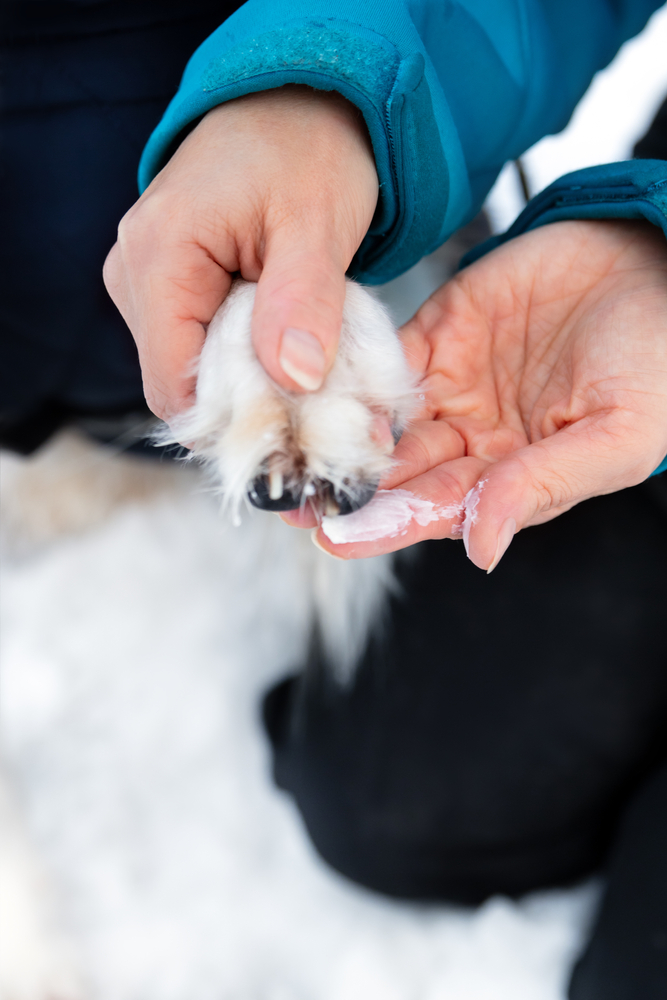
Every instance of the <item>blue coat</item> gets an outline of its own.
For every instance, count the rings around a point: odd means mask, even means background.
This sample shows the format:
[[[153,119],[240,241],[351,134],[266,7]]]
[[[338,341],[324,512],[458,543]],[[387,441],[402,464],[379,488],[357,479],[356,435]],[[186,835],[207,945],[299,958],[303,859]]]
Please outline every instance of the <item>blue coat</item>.
[[[186,129],[210,108],[242,94],[298,83],[339,92],[362,110],[371,138],[380,182],[380,209],[352,264],[351,272],[365,283],[383,283],[408,269],[477,213],[503,165],[545,136],[563,129],[595,73],[611,60],[622,43],[639,31],[663,0],[289,0],[249,0],[208,38],[192,56],[177,93],[145,148],[140,167],[140,187],[144,189],[162,166]],[[541,224],[563,218],[643,217],[667,231],[667,161],[640,160],[588,169],[562,178],[530,203],[504,239]]]

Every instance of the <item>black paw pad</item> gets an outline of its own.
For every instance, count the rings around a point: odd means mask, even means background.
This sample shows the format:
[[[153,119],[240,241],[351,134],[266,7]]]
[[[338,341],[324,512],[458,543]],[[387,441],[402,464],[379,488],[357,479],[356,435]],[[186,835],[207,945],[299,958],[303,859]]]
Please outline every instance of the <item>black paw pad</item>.
[[[276,512],[296,510],[304,503],[304,494],[322,514],[337,515],[343,516],[350,514],[366,505],[375,495],[378,486],[374,483],[367,484],[362,487],[356,487],[352,496],[346,492],[335,489],[328,481],[318,480],[306,487],[301,485],[284,488],[281,497],[276,499],[270,496],[270,487],[268,474],[256,477],[248,493],[248,499],[252,505],[262,510]]]

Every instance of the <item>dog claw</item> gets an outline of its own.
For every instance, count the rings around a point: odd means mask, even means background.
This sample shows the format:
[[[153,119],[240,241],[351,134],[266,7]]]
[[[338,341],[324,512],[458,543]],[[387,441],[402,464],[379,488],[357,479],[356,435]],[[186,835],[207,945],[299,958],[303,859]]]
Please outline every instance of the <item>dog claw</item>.
[[[298,509],[301,502],[301,490],[296,490],[289,488],[285,489],[281,474],[280,483],[281,488],[278,496],[273,495],[277,485],[274,481],[272,484],[270,475],[261,475],[254,480],[248,491],[248,499],[252,505],[262,510],[280,512]]]
[[[269,497],[273,502],[281,499],[283,495],[283,476],[281,472],[275,469],[271,469],[269,473]]]

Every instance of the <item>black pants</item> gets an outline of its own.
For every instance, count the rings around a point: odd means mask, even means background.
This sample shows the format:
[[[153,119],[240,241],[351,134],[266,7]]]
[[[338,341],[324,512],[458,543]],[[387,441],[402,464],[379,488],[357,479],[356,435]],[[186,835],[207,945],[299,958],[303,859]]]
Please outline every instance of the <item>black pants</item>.
[[[137,199],[137,169],[142,149],[177,88],[188,58],[199,44],[240,5],[240,0],[105,0],[101,2],[17,2],[0,4],[2,87],[2,182],[0,186],[0,276],[0,444],[27,453],[35,449],[61,424],[79,415],[101,416],[146,411],[137,354],[132,337],[105,290],[102,279],[102,263],[115,240],[118,221]]]
[[[274,689],[265,700],[265,718],[273,745],[276,782],[294,795],[316,848],[332,866],[355,881],[379,891],[403,898],[478,903],[496,892],[516,895],[542,887],[565,885],[611,863],[609,889],[594,939],[574,978],[571,1000],[663,1000],[667,995],[667,617],[667,475],[625,492],[588,501],[553,522],[518,534],[494,575],[487,577],[466,560],[462,544],[448,541],[422,543],[416,560],[400,569],[404,596],[394,598],[384,636],[369,645],[352,686],[342,689],[332,682],[316,650],[303,673]]]

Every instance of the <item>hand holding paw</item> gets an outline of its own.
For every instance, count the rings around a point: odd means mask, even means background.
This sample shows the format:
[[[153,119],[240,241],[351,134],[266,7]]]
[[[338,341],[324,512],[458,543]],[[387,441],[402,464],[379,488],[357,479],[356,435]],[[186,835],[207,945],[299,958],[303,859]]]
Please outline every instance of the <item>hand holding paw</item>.
[[[230,289],[233,273],[259,283],[252,325],[253,344],[261,364],[278,386],[296,392],[317,390],[334,362],[345,297],[345,273],[372,220],[378,196],[378,182],[370,142],[360,112],[338,95],[291,86],[241,97],[210,111],[183,141],[176,152],[120,224],[118,238],[105,264],[105,284],[137,341],[148,404],[159,417],[168,421],[192,405],[196,380],[194,366],[201,351],[207,326]]]

